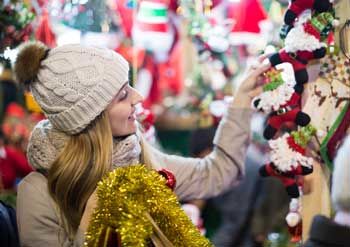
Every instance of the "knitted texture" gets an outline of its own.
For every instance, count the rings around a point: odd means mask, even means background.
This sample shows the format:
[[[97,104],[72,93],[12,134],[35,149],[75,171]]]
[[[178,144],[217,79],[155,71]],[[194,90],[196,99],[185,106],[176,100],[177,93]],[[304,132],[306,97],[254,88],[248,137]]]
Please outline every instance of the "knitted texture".
[[[27,149],[27,157],[30,163],[34,168],[39,169],[49,170],[52,164],[62,150],[68,140],[69,136],[62,132],[55,129],[52,125],[49,120],[42,120],[36,125],[31,134]],[[129,136],[123,139],[118,139],[114,138],[113,141],[112,168],[126,166],[139,163],[139,159],[141,152],[140,138],[138,133]]]
[[[28,145],[27,150],[27,157],[30,163],[34,168],[48,170],[57,157],[60,152],[62,151],[65,144],[68,140],[69,136],[62,132],[58,131],[53,128],[51,123],[47,120],[42,120],[35,126],[31,134]]]
[[[41,67],[38,73],[37,78],[30,86],[33,96],[55,128],[70,135],[79,133],[105,109],[121,88],[128,80],[128,64],[124,58],[115,52],[110,50],[91,47],[85,47],[76,44],[74,45],[66,45],[52,49],[49,53],[48,57],[41,62]]]

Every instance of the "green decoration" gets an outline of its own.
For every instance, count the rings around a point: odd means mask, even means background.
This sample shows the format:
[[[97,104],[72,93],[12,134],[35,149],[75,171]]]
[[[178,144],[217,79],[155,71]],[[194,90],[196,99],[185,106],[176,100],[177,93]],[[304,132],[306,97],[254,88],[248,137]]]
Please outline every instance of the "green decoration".
[[[303,127],[302,126],[300,130],[296,131],[292,131],[291,134],[295,142],[302,147],[304,147],[305,148],[312,137],[316,135],[317,129],[313,126],[310,124],[308,125]]]

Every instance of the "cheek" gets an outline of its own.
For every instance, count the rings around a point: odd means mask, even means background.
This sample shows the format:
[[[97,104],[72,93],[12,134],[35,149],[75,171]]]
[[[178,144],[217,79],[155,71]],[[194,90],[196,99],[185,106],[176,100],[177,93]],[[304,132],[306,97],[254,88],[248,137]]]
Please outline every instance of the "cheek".
[[[130,111],[127,110],[127,107],[119,106],[120,105],[112,107],[111,107],[108,112],[110,123],[113,132],[114,131],[120,131],[120,127],[121,128],[127,124],[129,115],[130,115]]]

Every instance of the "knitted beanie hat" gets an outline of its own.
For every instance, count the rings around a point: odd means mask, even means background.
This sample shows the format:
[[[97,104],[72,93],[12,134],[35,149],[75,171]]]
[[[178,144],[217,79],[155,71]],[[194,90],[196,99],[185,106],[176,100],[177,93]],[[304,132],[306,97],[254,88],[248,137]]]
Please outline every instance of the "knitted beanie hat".
[[[78,44],[70,45],[66,45],[49,50],[45,45],[37,42],[34,43],[30,42],[24,44],[20,49],[15,66],[15,71],[17,78],[21,83],[28,84],[33,95],[47,117],[55,128],[69,135],[77,134],[87,127],[107,106],[112,100],[121,88],[128,80],[128,64],[124,58],[115,52],[110,50],[91,47],[84,47]]]

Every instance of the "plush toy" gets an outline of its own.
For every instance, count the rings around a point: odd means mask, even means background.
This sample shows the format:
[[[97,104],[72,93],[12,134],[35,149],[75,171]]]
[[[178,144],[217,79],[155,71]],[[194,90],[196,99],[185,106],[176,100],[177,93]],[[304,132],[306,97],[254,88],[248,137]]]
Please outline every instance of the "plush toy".
[[[333,0],[291,0],[291,3],[284,16],[284,23],[290,26],[293,25],[293,24],[295,20],[303,11],[307,9],[311,9],[314,11],[319,13],[329,11],[331,10]]]
[[[265,84],[263,88],[263,93],[254,98],[252,102],[253,108],[257,109],[262,112],[270,114],[263,134],[266,139],[272,139],[284,122],[293,122],[300,126],[306,126],[311,120],[307,114],[301,111],[300,101],[301,97],[301,93],[303,89],[302,85],[297,85],[292,72],[287,72],[280,69],[271,68],[270,70],[265,73]],[[280,64],[287,69],[286,64]]]
[[[298,92],[297,89],[292,95],[290,99],[276,111],[271,114],[268,119],[266,127],[263,134],[265,138],[269,140],[269,139],[273,138],[277,131],[279,130],[283,123],[288,122],[293,122],[300,126],[305,126],[309,124],[311,120],[308,114],[301,111],[301,91],[300,88]]]
[[[312,136],[316,134],[316,129],[311,125],[303,127],[299,131],[295,131],[290,134],[286,133],[282,137],[269,141],[269,145],[271,148],[270,159],[270,163],[266,164],[259,169],[260,175],[264,177],[271,176],[277,177],[284,185],[288,194],[292,198],[297,198],[300,196],[299,191],[298,180],[297,180],[300,175],[307,175],[313,172],[313,159],[309,157],[305,156],[305,149],[308,142]]]
[[[322,12],[303,22],[297,22],[295,26],[288,33],[285,40],[285,47],[278,52],[270,56],[269,59],[272,66],[285,62],[291,63],[293,67],[297,84],[305,84],[308,80],[308,74],[306,68],[308,62],[313,59],[318,59],[324,57],[326,53],[326,45],[323,41],[327,39],[333,27],[339,23],[330,12]]]

